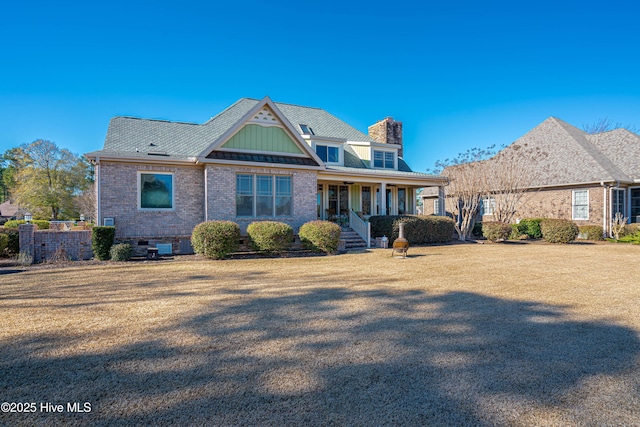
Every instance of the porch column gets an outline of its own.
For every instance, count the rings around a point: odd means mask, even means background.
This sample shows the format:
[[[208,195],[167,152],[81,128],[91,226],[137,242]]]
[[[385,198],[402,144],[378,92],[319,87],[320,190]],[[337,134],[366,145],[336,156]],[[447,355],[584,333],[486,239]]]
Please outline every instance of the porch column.
[[[385,182],[381,182],[380,187],[380,198],[379,202],[380,208],[380,215],[387,215],[386,206],[386,184]]]

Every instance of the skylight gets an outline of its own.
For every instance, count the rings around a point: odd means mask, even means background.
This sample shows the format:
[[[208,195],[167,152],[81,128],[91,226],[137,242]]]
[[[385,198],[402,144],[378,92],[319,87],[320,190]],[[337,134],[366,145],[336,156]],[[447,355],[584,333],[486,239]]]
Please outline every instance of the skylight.
[[[311,127],[305,124],[299,124],[301,130],[304,135],[315,135]]]

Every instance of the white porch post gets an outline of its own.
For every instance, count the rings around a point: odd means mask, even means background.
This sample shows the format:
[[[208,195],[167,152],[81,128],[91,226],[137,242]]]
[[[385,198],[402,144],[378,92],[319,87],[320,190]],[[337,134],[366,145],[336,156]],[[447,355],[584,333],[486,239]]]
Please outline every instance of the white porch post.
[[[387,215],[386,204],[386,184],[385,182],[381,182],[380,187],[380,198],[379,202],[380,206],[380,215]]]

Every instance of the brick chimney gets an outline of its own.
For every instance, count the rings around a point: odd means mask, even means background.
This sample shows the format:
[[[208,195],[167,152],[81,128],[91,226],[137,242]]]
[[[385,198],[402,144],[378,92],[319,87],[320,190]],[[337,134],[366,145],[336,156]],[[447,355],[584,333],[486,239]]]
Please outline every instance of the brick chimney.
[[[368,127],[369,136],[377,142],[391,144],[399,145],[398,156],[402,158],[403,154],[402,127],[402,122],[397,122],[392,117],[388,117]]]

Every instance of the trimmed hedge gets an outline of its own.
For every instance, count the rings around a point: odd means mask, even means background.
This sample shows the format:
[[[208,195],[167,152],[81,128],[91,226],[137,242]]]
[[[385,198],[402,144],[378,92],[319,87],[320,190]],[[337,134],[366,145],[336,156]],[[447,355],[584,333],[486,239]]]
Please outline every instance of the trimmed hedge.
[[[250,239],[251,245],[255,251],[269,253],[280,253],[289,250],[292,244],[294,235],[292,227],[286,223],[274,221],[259,221],[250,223],[247,229],[247,233]]]
[[[558,219],[545,219],[540,223],[543,239],[546,241],[552,243],[568,243],[576,239],[579,232],[577,225],[570,220]]]
[[[340,237],[341,229],[337,224],[328,221],[316,220],[305,223],[302,225],[299,231],[299,237],[304,248],[316,252],[334,253],[338,250],[338,246]]]
[[[492,242],[496,242],[500,240],[507,240],[512,232],[512,226],[506,223],[494,221],[488,221],[482,223],[482,232],[484,237]]]
[[[391,242],[398,238],[399,232],[399,222],[405,223],[404,231],[405,237],[410,244],[443,243],[450,241],[455,229],[454,222],[451,218],[440,216],[433,216],[391,215],[389,216],[373,216],[368,219],[371,224],[372,237],[378,237],[387,236]]]
[[[213,259],[221,259],[227,257],[238,249],[240,237],[240,226],[234,222],[222,220],[216,220],[214,221],[206,221],[199,224],[194,228],[191,238],[191,243],[195,253]]]
[[[115,227],[111,226],[92,227],[92,249],[95,258],[99,260],[110,260],[110,250],[115,238]]]
[[[8,240],[6,248],[6,253],[9,255],[14,255],[19,254],[20,250],[19,245],[19,231],[16,229],[9,229],[3,228],[5,229],[0,229],[0,233],[7,236]]]
[[[579,238],[586,240],[595,241],[600,241],[604,240],[603,234],[603,230],[602,226],[592,225],[584,225],[578,227],[579,231]]]
[[[515,238],[519,238],[525,235],[529,238],[534,239],[538,239],[542,238],[542,233],[540,225],[544,218],[532,218],[530,219],[522,219],[518,224],[512,224],[512,230],[511,237]]]
[[[38,227],[38,229],[42,230],[49,229],[50,227],[50,222],[47,220],[31,220],[30,222]],[[18,229],[20,224],[24,224],[27,222],[24,220],[8,220],[4,225],[5,229],[6,228]]]
[[[130,243],[121,243],[113,245],[110,249],[110,257],[111,261],[126,261],[130,259],[133,255],[133,249]]]
[[[0,255],[2,255],[7,247],[9,243],[9,236],[6,234],[0,234]]]
[[[623,232],[619,234],[621,237],[629,235],[634,235],[639,232],[640,232],[640,223],[633,223],[629,224],[625,224]]]

